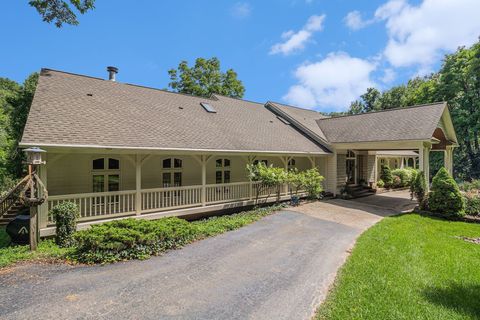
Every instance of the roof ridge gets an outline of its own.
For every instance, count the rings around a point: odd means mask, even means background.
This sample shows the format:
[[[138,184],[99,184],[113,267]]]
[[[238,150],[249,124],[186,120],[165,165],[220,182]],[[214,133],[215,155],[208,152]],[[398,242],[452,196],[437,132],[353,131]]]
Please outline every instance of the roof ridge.
[[[323,116],[320,112],[315,110],[303,108],[301,107],[291,105],[278,102],[269,100],[267,103],[272,103],[288,107],[298,109],[305,111],[313,112]]]
[[[123,82],[113,81],[101,78],[75,73],[59,70],[48,68],[41,68],[41,71],[51,71],[70,75],[87,78],[104,81],[104,82],[122,85],[126,85],[136,87],[152,90],[159,91],[165,93],[175,94],[190,97],[209,100],[212,101],[218,101],[209,97],[197,96],[192,94],[170,91],[166,89],[163,89],[147,86],[125,82]]]
[[[445,106],[448,103],[445,101],[440,101],[438,102],[428,103],[416,105],[387,109],[379,110],[368,112],[356,114],[351,114],[336,116],[332,116],[328,118],[324,118],[318,119],[316,120],[329,120],[333,119],[349,117],[365,115],[380,113],[392,111],[405,110],[421,107],[425,107],[435,105],[439,105],[441,104]]]

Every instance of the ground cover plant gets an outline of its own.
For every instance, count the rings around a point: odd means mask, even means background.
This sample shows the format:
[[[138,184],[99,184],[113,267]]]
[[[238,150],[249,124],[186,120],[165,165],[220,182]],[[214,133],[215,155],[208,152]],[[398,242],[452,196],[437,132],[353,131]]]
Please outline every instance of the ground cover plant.
[[[407,214],[386,218],[360,236],[350,256],[338,275],[334,287],[323,305],[319,309],[315,319],[480,319],[480,245],[466,239],[478,239],[480,235],[480,225],[470,223],[450,221],[416,214]]]

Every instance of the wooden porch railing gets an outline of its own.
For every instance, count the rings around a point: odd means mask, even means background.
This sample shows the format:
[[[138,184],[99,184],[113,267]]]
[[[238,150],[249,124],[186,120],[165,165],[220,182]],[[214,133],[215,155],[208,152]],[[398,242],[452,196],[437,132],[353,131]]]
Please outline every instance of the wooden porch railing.
[[[1,217],[6,213],[7,213],[9,209],[19,201],[19,196],[26,184],[29,180],[29,176],[26,176],[4,196],[0,199],[0,217]]]
[[[141,214],[178,209],[212,205],[216,204],[255,199],[255,191],[254,187],[255,183],[245,182],[237,182],[239,183],[216,184],[205,185],[205,203],[202,203],[202,185],[163,188],[145,189],[141,189]],[[48,196],[48,211],[58,204],[68,201],[77,204],[80,212],[80,221],[94,220],[138,214],[136,206],[136,190],[130,190],[128,191],[93,193]],[[272,188],[266,189],[264,187],[258,199],[264,199],[268,196],[273,200],[276,195],[276,189]],[[54,223],[53,217],[49,215],[47,222],[50,224]],[[285,195],[283,185],[281,195]]]

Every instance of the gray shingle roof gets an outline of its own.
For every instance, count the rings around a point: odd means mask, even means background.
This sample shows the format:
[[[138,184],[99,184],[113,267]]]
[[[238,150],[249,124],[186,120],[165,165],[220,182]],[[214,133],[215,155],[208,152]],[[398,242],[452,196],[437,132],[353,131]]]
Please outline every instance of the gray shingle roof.
[[[328,153],[323,148],[290,125],[285,124],[262,104],[219,96],[214,99],[208,99],[110,81],[52,70],[42,69],[37,88],[23,136],[21,145],[55,145],[100,146],[134,148],[216,150],[275,152]],[[208,102],[218,113],[208,113],[201,107],[200,102]]]
[[[437,126],[446,107],[446,102],[410,107],[362,114],[321,119],[316,121],[330,143],[367,142],[382,141],[405,140],[429,140]]]

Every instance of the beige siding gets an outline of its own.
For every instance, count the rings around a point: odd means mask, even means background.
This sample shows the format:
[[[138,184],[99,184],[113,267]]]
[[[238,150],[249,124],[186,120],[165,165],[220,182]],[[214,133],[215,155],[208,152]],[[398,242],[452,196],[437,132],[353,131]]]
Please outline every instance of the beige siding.
[[[343,186],[346,182],[347,175],[346,174],[346,155],[344,154],[338,154],[337,157],[337,188]]]
[[[337,190],[337,154],[332,155],[326,158],[326,191],[336,194]]]
[[[368,154],[366,163],[367,165],[367,177],[366,181],[369,182],[376,182],[375,179],[375,155],[369,155]]]

